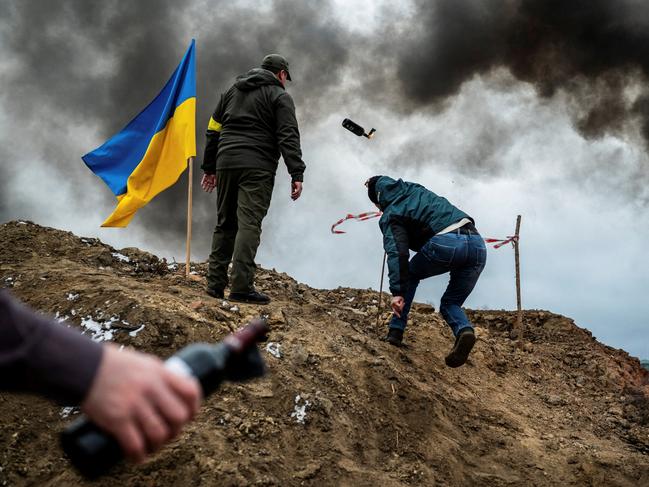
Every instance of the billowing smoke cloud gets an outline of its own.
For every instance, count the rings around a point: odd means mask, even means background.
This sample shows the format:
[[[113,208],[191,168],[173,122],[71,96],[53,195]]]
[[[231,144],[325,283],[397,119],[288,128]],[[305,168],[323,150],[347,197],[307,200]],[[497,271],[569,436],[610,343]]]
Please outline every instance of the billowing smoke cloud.
[[[11,112],[11,123],[34,129],[33,148],[64,178],[80,179],[88,176],[79,156],[95,147],[78,143],[73,150],[70,146],[70,132],[80,126],[92,127],[104,140],[117,132],[150,101],[170,75],[192,37],[197,38],[197,83],[199,103],[197,116],[199,163],[204,141],[201,135],[220,92],[226,89],[235,76],[259,64],[264,54],[276,51],[284,54],[291,60],[295,82],[291,92],[299,100],[303,121],[317,116],[329,88],[339,82],[340,74],[348,59],[347,33],[339,27],[327,2],[293,2],[282,0],[266,2],[189,2],[146,0],[134,2],[69,0],[62,2],[27,1],[0,4],[3,46],[12,64],[2,68],[3,104]],[[181,239],[184,231],[186,183],[171,188],[165,198],[153,201],[157,211],[146,212],[146,223],[164,238]],[[201,214],[213,216],[213,210],[197,204],[198,223],[213,224],[213,218],[200,218]],[[3,163],[0,167],[0,181],[9,181],[9,166]],[[80,183],[72,197],[82,199],[89,186]],[[0,198],[10,200],[11,191],[2,191]],[[0,150],[3,161],[11,159],[5,151]],[[107,192],[105,199],[107,207],[112,198]],[[2,202],[0,212],[3,221],[2,209],[10,206]]]
[[[82,164],[79,156],[122,128],[154,96],[175,67],[191,37],[198,39],[198,147],[200,160],[204,141],[201,134],[219,94],[237,75],[258,64],[263,53],[280,52],[290,58],[295,82],[290,86],[304,127],[321,121],[335,111],[372,102],[398,112],[424,112],[431,107],[439,110],[460,91],[465,82],[481,75],[507,89],[513,78],[532,84],[541,97],[564,96],[576,128],[587,138],[609,133],[630,138],[641,133],[649,140],[649,91],[645,88],[649,64],[649,9],[641,1],[575,0],[416,0],[398,16],[392,8],[377,17],[375,28],[363,32],[339,21],[333,1],[303,2],[286,0],[239,2],[217,2],[157,0],[88,2],[81,0],[55,2],[27,1],[0,3],[0,49],[5,55],[0,68],[3,91],[0,96],[7,121],[29,134],[29,150],[48,164],[49,169],[70,182],[71,198],[82,200],[92,184],[100,185]],[[515,129],[501,122],[492,110],[476,107],[481,117],[466,123],[484,125],[473,130],[472,148],[456,164],[458,170],[496,177],[503,169],[498,162],[501,152],[514,143]],[[184,232],[185,184],[179,184],[151,204],[155,209],[137,218],[162,238],[181,242]],[[417,167],[436,156],[434,146],[414,136],[402,144],[396,165]],[[12,193],[8,147],[0,147],[0,220],[12,218],[9,201]],[[617,179],[635,195],[646,193],[646,167],[625,168],[626,177]],[[208,226],[213,223],[213,210],[204,198],[196,202],[196,224]],[[109,192],[95,191],[106,209],[114,203]],[[609,171],[594,164],[594,171]]]
[[[645,2],[634,0],[609,1],[604,0],[441,0],[433,2],[418,0],[416,6],[415,25],[407,42],[398,49],[397,71],[403,95],[412,108],[440,102],[457,93],[464,82],[476,76],[504,66],[518,79],[533,84],[541,97],[551,97],[563,90],[571,97],[570,109],[575,116],[577,129],[587,137],[598,137],[606,133],[619,134],[625,130],[631,121],[639,121],[644,140],[649,141],[649,92],[646,87],[649,70],[649,8]]]

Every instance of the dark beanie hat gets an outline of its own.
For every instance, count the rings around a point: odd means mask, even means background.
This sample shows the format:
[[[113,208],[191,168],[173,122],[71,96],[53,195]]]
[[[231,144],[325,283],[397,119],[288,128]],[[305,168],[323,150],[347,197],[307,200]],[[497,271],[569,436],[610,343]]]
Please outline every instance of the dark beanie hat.
[[[375,204],[378,205],[378,196],[376,192],[376,184],[381,175],[371,177],[368,181],[367,185],[368,191],[368,196],[371,201]]]

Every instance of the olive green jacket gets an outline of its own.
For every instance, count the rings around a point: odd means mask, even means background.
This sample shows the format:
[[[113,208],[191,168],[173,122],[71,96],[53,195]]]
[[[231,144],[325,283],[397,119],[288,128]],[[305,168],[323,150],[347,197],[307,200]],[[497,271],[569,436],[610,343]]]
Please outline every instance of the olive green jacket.
[[[260,68],[256,68],[243,75],[239,76],[233,86],[222,95],[210,120],[206,135],[207,140],[202,168],[209,175],[221,170],[251,168],[266,169],[275,173],[277,169],[279,157],[282,156],[293,181],[302,181],[305,167],[300,146],[300,138],[293,100],[272,72]]]

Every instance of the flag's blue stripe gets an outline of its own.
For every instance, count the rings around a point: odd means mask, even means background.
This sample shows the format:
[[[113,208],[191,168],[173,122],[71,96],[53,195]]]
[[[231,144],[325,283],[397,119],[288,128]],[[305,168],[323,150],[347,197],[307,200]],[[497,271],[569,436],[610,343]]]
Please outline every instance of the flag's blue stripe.
[[[196,96],[195,70],[195,43],[193,40],[183,59],[165,86],[152,102],[120,132],[111,138],[98,148],[82,157],[87,166],[96,174],[103,179],[116,196],[126,193],[128,178],[141,161],[154,135],[165,127],[168,121],[173,115],[175,108],[189,98]]]

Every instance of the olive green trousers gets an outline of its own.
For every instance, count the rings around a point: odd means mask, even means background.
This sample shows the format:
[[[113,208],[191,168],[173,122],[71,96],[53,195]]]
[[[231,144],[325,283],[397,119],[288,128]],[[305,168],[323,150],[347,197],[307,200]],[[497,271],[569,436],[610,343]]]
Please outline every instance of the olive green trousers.
[[[210,289],[221,291],[228,285],[228,266],[232,261],[231,292],[247,293],[252,291],[256,266],[254,261],[260,240],[262,222],[267,213],[271,200],[275,176],[273,172],[257,169],[233,169],[216,171],[217,209],[217,223],[214,230],[209,261],[207,282]]]

